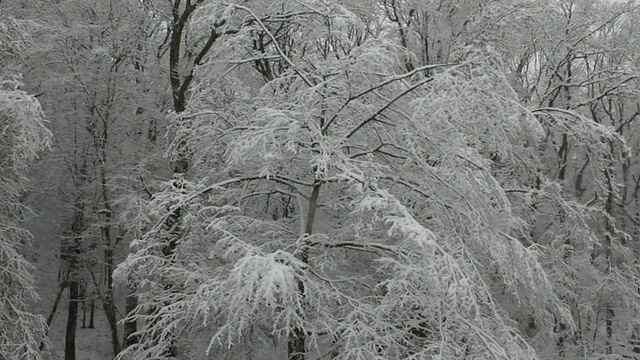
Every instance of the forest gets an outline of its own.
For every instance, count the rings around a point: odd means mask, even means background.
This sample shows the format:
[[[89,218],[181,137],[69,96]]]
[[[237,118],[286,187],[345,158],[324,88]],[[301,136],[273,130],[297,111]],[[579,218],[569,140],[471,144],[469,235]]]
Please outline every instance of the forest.
[[[471,360],[640,359],[640,2],[633,0],[0,0],[0,360],[254,359],[259,360]]]

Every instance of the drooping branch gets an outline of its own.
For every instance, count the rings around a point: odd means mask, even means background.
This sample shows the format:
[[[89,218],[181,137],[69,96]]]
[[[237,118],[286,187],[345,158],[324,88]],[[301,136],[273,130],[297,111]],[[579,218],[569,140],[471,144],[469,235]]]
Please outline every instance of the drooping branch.
[[[383,112],[399,100],[409,93],[415,90],[421,86],[433,81],[433,78],[429,77],[431,78],[426,78],[420,81],[401,92],[395,96],[388,102],[374,113],[366,119],[362,121],[345,136],[347,138],[351,137],[363,127],[370,122],[374,120]]]
[[[347,107],[351,102],[360,98],[370,93],[394,82],[406,79],[411,77],[419,73],[438,68],[456,65],[457,64],[435,64],[433,65],[427,65],[420,67],[408,72],[398,75],[392,76],[381,82],[369,88],[349,97],[338,109],[335,114],[324,126],[322,130],[324,132],[326,132],[328,128],[337,118],[339,113]]]

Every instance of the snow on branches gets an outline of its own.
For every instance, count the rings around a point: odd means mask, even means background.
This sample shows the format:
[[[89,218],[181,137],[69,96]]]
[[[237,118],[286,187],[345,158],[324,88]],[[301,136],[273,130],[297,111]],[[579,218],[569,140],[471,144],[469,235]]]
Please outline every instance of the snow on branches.
[[[44,126],[43,113],[37,100],[18,88],[21,84],[18,76],[0,82],[0,184],[0,261],[0,357],[10,359],[42,359],[39,349],[40,342],[44,341],[46,325],[44,318],[29,313],[27,307],[30,302],[38,299],[32,274],[33,268],[19,250],[30,241],[31,234],[19,225],[22,215],[29,210],[20,201],[27,171],[31,161],[37,156],[37,152],[48,146],[50,133]],[[0,38],[2,29],[0,22]]]
[[[498,359],[538,359],[520,318],[534,322],[535,338],[553,341],[555,328],[575,329],[574,319],[540,257],[555,249],[532,231],[559,207],[572,215],[548,228],[550,236],[564,234],[583,226],[582,236],[594,237],[589,210],[561,192],[561,185],[545,179],[542,143],[554,126],[570,133],[598,161],[607,162],[608,142],[621,140],[609,128],[587,123],[571,112],[548,109],[531,110],[521,103],[506,77],[500,58],[491,48],[476,45],[456,48],[449,63],[408,67],[388,31],[363,30],[366,19],[300,1],[278,14],[261,14],[237,5],[235,13],[245,14],[243,30],[221,44],[220,61],[204,65],[197,71],[206,79],[194,87],[192,108],[175,117],[176,143],[189,149],[197,164],[179,185],[167,182],[150,207],[155,223],[135,244],[138,250],[119,268],[121,273],[133,272],[140,281],[140,306],[133,318],[144,319],[149,308],[157,309],[163,320],[183,324],[185,331],[205,330],[209,337],[209,352],[237,346],[256,334],[264,338],[301,343],[307,352],[329,349],[337,359],[493,358]],[[164,331],[168,323],[150,321],[139,331],[142,336]],[[158,255],[169,240],[178,245],[170,257]],[[180,227],[178,238],[170,239],[171,227]],[[179,224],[170,221],[175,211],[180,211]],[[307,32],[300,23],[318,25]]]
[[[32,23],[28,21],[20,21],[13,18],[0,18],[0,108],[0,358],[24,360],[42,359],[42,354],[39,349],[41,342],[46,343],[45,334],[47,326],[44,317],[29,313],[28,308],[30,303],[39,299],[32,274],[33,267],[23,256],[21,248],[30,242],[31,234],[22,228],[20,223],[24,214],[30,210],[20,202],[23,192],[29,165],[37,156],[37,152],[49,146],[51,134],[44,124],[44,115],[37,99],[21,90],[21,75],[7,73],[15,68],[12,60],[18,59],[30,44],[32,40],[28,28]]]
[[[24,175],[30,162],[37,156],[37,152],[49,144],[50,131],[44,126],[44,117],[39,102],[32,96],[23,91],[17,89],[20,85],[19,79],[14,78],[1,83],[0,90],[0,166],[5,174],[7,170],[16,175]]]

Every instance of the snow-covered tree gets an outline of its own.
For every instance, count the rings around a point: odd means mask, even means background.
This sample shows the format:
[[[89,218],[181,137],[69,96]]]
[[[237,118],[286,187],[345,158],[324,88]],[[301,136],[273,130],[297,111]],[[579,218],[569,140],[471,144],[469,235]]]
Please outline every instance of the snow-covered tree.
[[[28,167],[40,150],[48,146],[50,133],[45,127],[43,113],[38,100],[21,89],[22,85],[19,69],[20,56],[31,43],[29,28],[32,24],[9,17],[4,12],[0,12],[0,91],[0,339],[0,358],[11,359],[43,359],[39,349],[41,342],[45,341],[46,324],[43,317],[29,312],[29,305],[38,298],[32,273],[33,267],[23,255],[22,248],[29,245],[31,236],[21,225],[22,217],[31,210],[21,203],[24,193]]]
[[[168,341],[178,335],[184,343],[205,332],[210,343],[206,353],[256,346],[278,349],[286,343],[289,359],[304,359],[311,351],[341,359],[470,358],[527,359],[546,358],[549,343],[580,327],[557,277],[558,241],[579,241],[585,252],[606,236],[597,227],[610,216],[604,206],[582,204],[546,171],[546,140],[564,133],[591,158],[596,192],[602,196],[616,192],[600,169],[628,154],[622,137],[605,124],[596,123],[571,107],[533,106],[518,96],[500,52],[488,45],[492,37],[470,32],[467,41],[453,41],[439,63],[398,40],[397,26],[409,26],[413,8],[395,9],[393,3],[282,2],[276,9],[259,4],[225,5],[208,3],[193,12],[192,32],[228,25],[235,36],[218,39],[209,59],[195,70],[199,80],[192,85],[189,106],[175,117],[173,148],[179,157],[189,148],[190,173],[166,182],[147,205],[153,222],[134,244],[135,252],[118,268],[119,277],[135,283],[140,292],[138,309],[129,316],[140,321],[140,343],[124,352],[121,357],[148,358],[163,356]],[[491,18],[500,30],[509,25],[504,14],[512,12],[493,3],[478,19]],[[405,25],[388,18],[402,9]]]

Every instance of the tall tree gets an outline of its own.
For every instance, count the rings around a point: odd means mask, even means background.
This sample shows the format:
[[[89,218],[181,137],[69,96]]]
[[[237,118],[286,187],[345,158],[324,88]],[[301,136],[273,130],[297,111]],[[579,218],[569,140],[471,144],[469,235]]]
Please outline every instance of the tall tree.
[[[487,47],[487,38],[452,41],[440,63],[412,61],[416,55],[385,16],[405,17],[404,30],[414,11],[386,6],[372,13],[348,4],[285,2],[275,13],[257,6],[233,5],[226,23],[238,22],[242,26],[234,38],[221,39],[211,54],[217,61],[200,65],[190,105],[178,117],[173,149],[189,148],[191,176],[166,183],[148,204],[156,221],[117,272],[135,275],[145,286],[135,318],[144,320],[141,345],[127,354],[137,357],[159,357],[162,341],[203,327],[211,332],[209,350],[271,340],[286,344],[289,359],[303,359],[321,344],[331,344],[338,358],[471,357],[513,359],[539,358],[529,337],[525,320],[512,327],[512,319],[526,318],[534,324],[537,339],[556,339],[558,328],[573,329],[576,321],[555,283],[545,258],[556,250],[532,231],[544,219],[553,221],[545,236],[566,236],[580,229],[583,236],[596,237],[603,235],[586,225],[606,219],[604,209],[593,211],[562,191],[562,182],[545,175],[545,139],[565,132],[590,155],[594,166],[612,161],[611,143],[622,150],[624,142],[620,135],[570,109],[526,106],[513,89],[499,53]],[[158,252],[170,230],[166,225],[176,208],[181,210],[179,245],[169,259]],[[481,13],[480,20],[492,19],[500,29],[510,8]],[[221,19],[203,10],[203,19],[194,23],[206,28]],[[603,182],[597,190],[608,194],[612,190]],[[182,285],[167,292],[166,283]],[[144,311],[150,306],[159,310],[151,315]],[[565,219],[553,219],[560,210]]]
[[[0,357],[8,359],[43,359],[38,347],[42,340],[46,342],[46,323],[43,317],[31,313],[28,307],[30,302],[39,299],[34,284],[33,267],[24,257],[23,248],[29,245],[31,236],[20,224],[22,217],[30,211],[21,201],[24,195],[28,168],[40,150],[48,146],[51,133],[44,126],[44,115],[37,99],[20,89],[23,85],[19,73],[24,53],[31,47],[30,23],[9,17],[11,9],[0,3],[0,184],[0,266]]]

